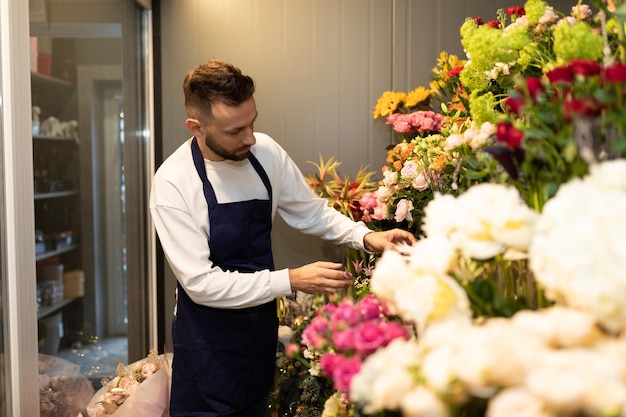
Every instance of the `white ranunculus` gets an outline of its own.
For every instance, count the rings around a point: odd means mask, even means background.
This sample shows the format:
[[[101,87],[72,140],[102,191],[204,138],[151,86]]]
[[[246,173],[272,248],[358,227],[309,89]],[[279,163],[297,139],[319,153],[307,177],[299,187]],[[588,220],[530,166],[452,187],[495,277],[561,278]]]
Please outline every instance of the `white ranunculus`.
[[[433,392],[422,386],[418,386],[404,396],[401,406],[402,414],[405,417],[445,417],[449,416],[449,411],[445,403],[436,395]]]
[[[465,143],[465,138],[463,135],[459,134],[452,134],[447,137],[446,138],[446,144],[444,149],[447,150],[451,150]]]
[[[353,378],[350,385],[350,399],[360,407],[365,414],[372,414],[386,409],[390,410],[397,409],[402,397],[418,383],[412,379],[411,369],[419,366],[419,360],[420,352],[416,341],[409,341],[399,338],[394,340],[387,346],[378,350],[366,358],[359,372]],[[386,398],[384,394],[389,388],[377,382],[381,380],[389,382],[396,391],[392,398]],[[390,374],[398,379],[398,386],[389,378]]]
[[[423,224],[422,228],[426,236],[438,235],[449,236],[456,228],[455,218],[458,216],[456,198],[449,194],[444,194],[436,193],[434,197],[426,206],[424,212]]]
[[[372,388],[370,400],[373,407],[377,409],[395,410],[399,409],[405,395],[414,387],[416,383],[408,370],[398,367],[390,367],[380,374],[372,383]]]
[[[424,357],[422,361],[421,373],[424,377],[427,385],[435,391],[439,393],[445,393],[449,388],[451,383],[455,378],[452,365],[454,357],[456,353],[455,344],[439,344],[437,348],[429,351]]]
[[[545,407],[541,400],[523,388],[517,387],[506,389],[500,392],[489,401],[488,407],[486,413],[486,417],[547,417],[550,415],[545,411]]]
[[[400,172],[401,176],[409,180],[410,180],[414,179],[417,175],[419,171],[419,169],[415,161],[411,160],[407,160],[404,164]]]
[[[449,241],[442,236],[437,235],[419,241],[414,245],[407,248],[407,255],[402,255],[394,251],[387,251],[382,255],[373,271],[370,283],[372,292],[382,299],[388,302],[390,308],[404,319],[415,323],[421,331],[431,322],[440,320],[457,319],[469,320],[471,316],[470,304],[466,293],[456,280],[447,275],[454,260],[455,252]]]
[[[396,251],[385,251],[377,262],[370,280],[370,288],[373,293],[383,300],[394,300],[396,291],[404,285],[410,278],[408,272],[408,258]]]
[[[421,239],[409,248],[408,254],[409,258],[409,269],[428,270],[438,274],[447,274],[450,270],[455,260],[456,252],[454,247],[450,241],[443,235],[432,235],[427,238]]]
[[[438,194],[426,207],[423,228],[427,236],[434,234],[443,234],[451,239],[455,246],[461,250],[465,256],[480,260],[489,259],[504,252],[509,248],[519,251],[526,251],[532,239],[535,224],[538,214],[524,203],[516,189],[498,184],[485,183],[474,186],[456,198],[449,195],[442,196]]]
[[[607,161],[600,164],[592,165],[590,168],[590,172],[588,180],[603,188],[626,192],[626,160],[620,159]]]
[[[573,309],[561,306],[553,306],[553,307],[537,310],[522,310],[514,315],[511,320],[511,324],[517,328],[530,333],[536,335],[542,339],[546,345],[557,347],[566,347],[583,345],[595,342],[599,334],[599,330],[592,315],[587,312]]]
[[[535,364],[537,352],[542,349],[541,341],[525,332],[520,331],[511,326],[507,319],[490,319],[486,324],[474,327],[463,335],[463,339],[459,341],[458,351],[454,358],[454,372],[472,394],[481,397],[486,398],[492,395],[502,386],[513,386],[522,383],[529,371]]]
[[[457,198],[458,204],[457,231],[452,235],[452,239],[467,256],[478,259],[488,259],[503,252],[506,247],[522,250],[526,250],[532,239],[535,224],[538,214],[526,205],[515,188],[497,184],[485,183],[471,187]]]
[[[546,350],[541,354],[526,381],[526,387],[535,395],[541,397],[549,409],[560,415],[609,415],[609,411],[623,409],[626,404],[626,399],[623,395],[624,391],[624,384],[621,364],[623,357],[604,356],[594,349],[584,348],[571,348],[558,350]]]

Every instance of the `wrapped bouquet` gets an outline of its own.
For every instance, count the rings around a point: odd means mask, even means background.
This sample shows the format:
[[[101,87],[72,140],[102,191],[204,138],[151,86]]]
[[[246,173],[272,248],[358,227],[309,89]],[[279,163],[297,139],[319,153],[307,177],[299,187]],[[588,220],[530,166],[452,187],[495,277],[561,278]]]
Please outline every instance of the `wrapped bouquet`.
[[[87,413],[89,417],[104,417],[108,416],[121,417],[166,417],[169,412],[169,391],[171,374],[170,369],[171,355],[158,355],[157,350],[151,350],[147,358],[129,365],[119,364],[115,376],[112,380],[103,380],[103,386],[94,396],[87,406]]]

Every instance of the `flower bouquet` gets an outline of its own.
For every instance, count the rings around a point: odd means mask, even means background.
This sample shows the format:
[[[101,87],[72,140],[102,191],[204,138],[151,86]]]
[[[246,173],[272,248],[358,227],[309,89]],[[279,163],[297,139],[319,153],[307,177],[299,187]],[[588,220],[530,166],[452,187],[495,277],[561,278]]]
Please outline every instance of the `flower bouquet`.
[[[169,413],[170,369],[171,355],[158,355],[157,350],[151,350],[147,358],[129,365],[118,364],[116,377],[109,381],[103,380],[103,386],[93,397],[87,407],[87,413],[89,417],[104,417],[108,416],[121,417],[167,417]]]

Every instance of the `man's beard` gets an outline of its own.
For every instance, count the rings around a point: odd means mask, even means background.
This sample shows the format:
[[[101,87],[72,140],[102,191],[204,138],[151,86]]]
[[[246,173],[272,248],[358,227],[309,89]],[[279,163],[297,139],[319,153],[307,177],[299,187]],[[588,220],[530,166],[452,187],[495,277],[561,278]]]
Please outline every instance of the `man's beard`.
[[[211,135],[207,133],[205,138],[205,142],[206,146],[210,149],[216,154],[223,158],[228,159],[226,160],[240,161],[244,160],[248,158],[250,154],[250,147],[246,146],[238,149],[239,150],[247,149],[246,153],[237,153],[231,152],[227,150],[218,144]]]

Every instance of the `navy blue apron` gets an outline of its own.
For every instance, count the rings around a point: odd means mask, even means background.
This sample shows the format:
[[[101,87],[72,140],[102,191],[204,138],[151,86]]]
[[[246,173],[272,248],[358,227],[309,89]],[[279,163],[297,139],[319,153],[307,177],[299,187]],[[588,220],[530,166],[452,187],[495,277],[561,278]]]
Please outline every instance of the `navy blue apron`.
[[[178,283],[177,312],[173,324],[173,343],[174,349],[170,406],[170,416],[204,416],[209,417],[226,416],[246,409],[262,400],[269,392],[273,383],[277,342],[278,321],[275,300],[256,307],[239,309],[220,309],[199,305],[193,302]],[[204,194],[208,205],[210,261],[224,270],[244,272],[251,272],[267,269],[274,270],[270,234],[272,225],[271,216],[272,189],[267,176],[257,159],[251,153],[249,160],[265,185],[269,195],[269,200],[253,200],[221,204],[217,202],[213,188],[206,175],[205,162],[195,137],[192,142],[192,155],[196,169],[203,183]]]

